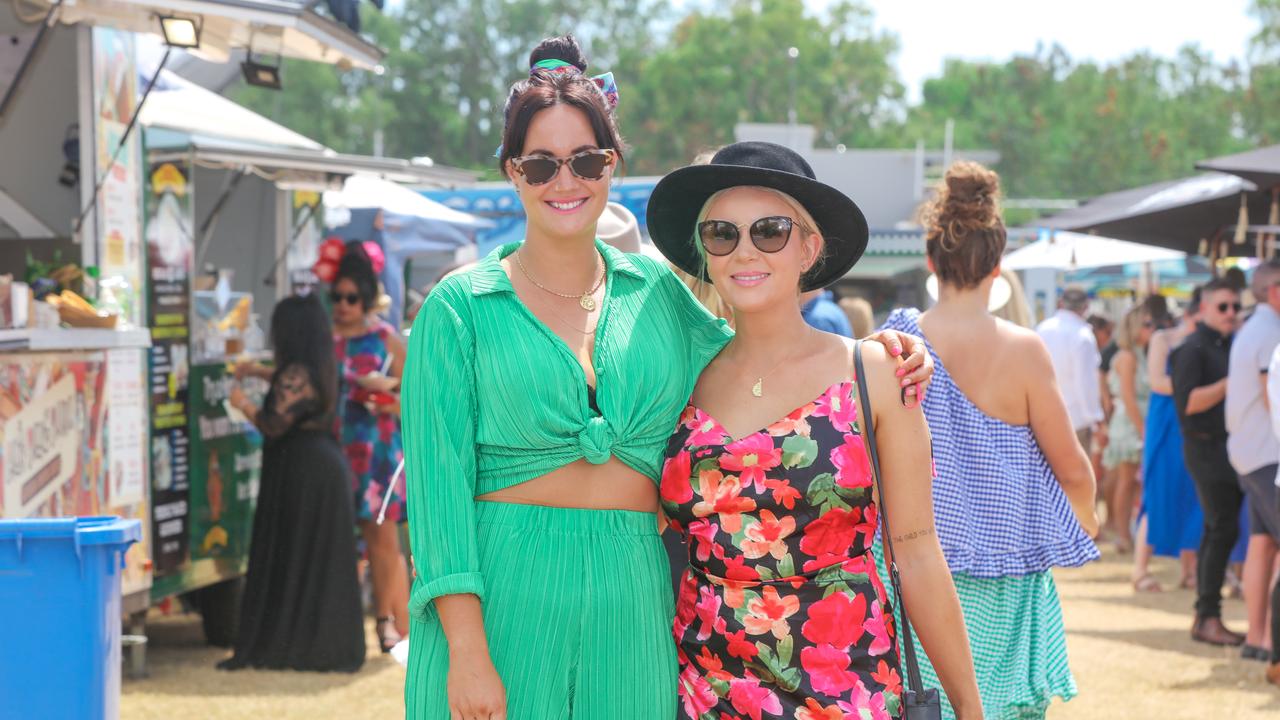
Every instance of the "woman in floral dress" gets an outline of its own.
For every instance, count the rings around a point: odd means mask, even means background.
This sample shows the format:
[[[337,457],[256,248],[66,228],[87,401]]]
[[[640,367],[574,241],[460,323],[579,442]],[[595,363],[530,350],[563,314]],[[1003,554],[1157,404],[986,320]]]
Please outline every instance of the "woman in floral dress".
[[[654,190],[648,211],[651,234],[666,256],[682,270],[712,281],[736,317],[736,336],[704,370],[667,448],[659,494],[670,524],[686,537],[691,558],[678,594],[674,634],[679,646],[681,717],[714,720],[729,718],[888,718],[901,716],[903,671],[896,650],[894,614],[870,549],[881,518],[861,427],[875,422],[890,516],[910,619],[939,671],[943,687],[962,717],[980,717],[981,709],[958,600],[933,529],[927,424],[898,404],[901,386],[883,349],[868,344],[864,353],[872,410],[864,417],[857,406],[851,343],[808,327],[800,315],[799,292],[823,287],[844,274],[865,249],[868,229],[853,201],[815,180],[809,165],[791,150],[767,143],[739,143],[722,149],[709,165],[684,168],[664,178]]]
[[[340,378],[339,437],[352,471],[356,517],[367,547],[372,578],[379,642],[385,653],[408,633],[408,572],[398,536],[398,525],[406,520],[404,483],[399,483],[387,503],[384,525],[377,524],[387,489],[403,456],[397,391],[405,355],[404,344],[394,328],[374,314],[378,293],[378,281],[372,262],[360,243],[351,243],[340,262],[331,291],[335,350]]]

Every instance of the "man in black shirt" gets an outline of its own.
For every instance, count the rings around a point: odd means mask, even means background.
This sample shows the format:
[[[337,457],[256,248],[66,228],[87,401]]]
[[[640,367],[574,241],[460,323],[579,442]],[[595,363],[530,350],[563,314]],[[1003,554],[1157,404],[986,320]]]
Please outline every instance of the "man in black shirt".
[[[1197,585],[1196,619],[1191,632],[1192,639],[1210,644],[1238,646],[1244,642],[1244,637],[1227,629],[1221,621],[1221,590],[1230,553],[1239,535],[1239,516],[1244,495],[1227,455],[1224,404],[1230,345],[1241,307],[1239,293],[1232,287],[1219,279],[1204,286],[1201,303],[1201,318],[1196,330],[1173,352],[1171,373],[1174,399],[1184,438],[1184,458],[1197,490],[1204,517],[1204,528],[1199,554]]]

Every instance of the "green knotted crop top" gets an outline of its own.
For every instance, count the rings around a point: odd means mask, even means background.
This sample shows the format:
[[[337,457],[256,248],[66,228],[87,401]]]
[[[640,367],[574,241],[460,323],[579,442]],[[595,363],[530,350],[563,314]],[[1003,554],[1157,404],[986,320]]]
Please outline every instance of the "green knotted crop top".
[[[663,449],[701,371],[733,335],[724,321],[713,317],[666,266],[642,255],[628,254],[596,241],[607,267],[606,290],[593,350],[598,413],[590,406],[585,372],[567,345],[529,311],[517,295],[500,261],[520,246],[516,243],[499,247],[469,271],[447,278],[434,288],[414,321],[403,378],[402,430],[408,487],[410,533],[417,573],[409,609],[416,618],[431,617],[436,596],[463,593],[483,594],[474,523],[474,498],[539,477],[581,458],[600,465],[613,456],[658,483]]]

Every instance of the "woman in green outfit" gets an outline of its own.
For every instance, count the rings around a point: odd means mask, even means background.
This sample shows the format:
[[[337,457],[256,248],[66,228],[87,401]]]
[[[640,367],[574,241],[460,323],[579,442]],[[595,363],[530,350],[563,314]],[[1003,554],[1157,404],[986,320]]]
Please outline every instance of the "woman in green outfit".
[[[712,317],[665,266],[642,256],[622,253],[596,239],[596,223],[607,201],[609,180],[624,158],[612,111],[617,95],[610,76],[589,78],[577,43],[569,37],[546,40],[532,53],[530,78],[514,84],[506,104],[501,167],[519,194],[527,216],[526,241],[499,248],[470,270],[441,281],[426,300],[412,331],[402,394],[410,531],[417,571],[410,602],[411,638],[405,701],[408,718],[624,718],[667,720],[675,714],[677,670],[671,628],[673,602],[666,556],[659,535],[657,484],[663,448],[701,370],[732,336],[723,322]],[[912,383],[932,372],[914,338],[890,333],[886,345],[912,344]]]

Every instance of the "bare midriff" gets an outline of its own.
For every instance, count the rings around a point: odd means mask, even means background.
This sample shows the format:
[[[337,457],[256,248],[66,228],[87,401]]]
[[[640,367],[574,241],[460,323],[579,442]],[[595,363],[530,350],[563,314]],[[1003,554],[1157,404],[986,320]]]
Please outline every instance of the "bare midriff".
[[[631,468],[613,456],[607,462],[598,465],[579,460],[526,482],[476,497],[476,501],[497,502],[580,509],[609,510],[626,510],[655,513],[658,508],[658,488],[651,479]]]

